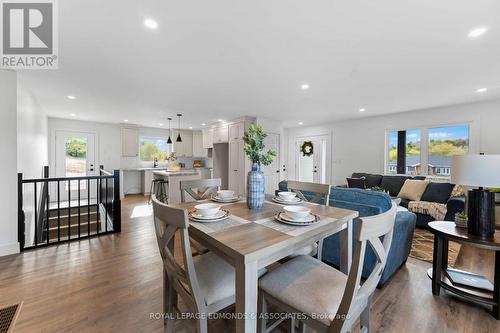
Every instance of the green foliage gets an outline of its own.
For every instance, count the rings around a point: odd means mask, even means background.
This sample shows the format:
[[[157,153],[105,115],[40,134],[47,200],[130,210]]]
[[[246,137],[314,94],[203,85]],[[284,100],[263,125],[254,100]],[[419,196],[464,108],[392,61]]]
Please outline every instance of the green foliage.
[[[73,137],[67,139],[66,144],[66,156],[68,156],[76,158],[84,158],[86,157],[87,147],[86,142],[84,139]]]
[[[162,161],[166,160],[167,154],[165,151],[161,151],[157,146],[156,144],[149,142],[143,142],[140,148],[140,159],[143,161],[153,161],[157,157],[158,161]]]
[[[245,153],[253,163],[256,163],[264,165],[270,165],[277,154],[275,150],[269,150],[263,154],[265,147],[264,140],[267,136],[262,127],[262,126],[256,124],[252,124],[249,128],[248,132],[245,132],[243,137],[244,143],[244,151]]]
[[[455,140],[435,140],[431,139],[429,145],[429,154],[434,155],[438,155],[443,157],[447,157],[458,156],[466,155],[468,150],[468,140],[459,139]]]

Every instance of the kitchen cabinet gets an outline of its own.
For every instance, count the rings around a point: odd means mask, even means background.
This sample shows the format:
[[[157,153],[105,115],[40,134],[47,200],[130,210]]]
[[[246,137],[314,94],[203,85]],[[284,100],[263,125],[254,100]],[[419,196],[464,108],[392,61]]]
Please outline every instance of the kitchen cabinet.
[[[245,123],[243,122],[240,122],[236,123],[230,124],[228,129],[229,135],[229,141],[242,139],[244,135],[245,129]]]
[[[138,129],[134,128],[121,128],[121,156],[128,157],[137,157],[139,153],[139,133]]]
[[[246,176],[250,168],[250,162],[243,150],[244,146],[244,143],[242,139],[238,140],[234,140],[229,143],[229,161],[228,188],[234,191],[240,195],[245,195],[246,191]]]
[[[225,125],[218,127],[214,128],[213,138],[213,142],[214,144],[219,143],[226,143],[230,140],[227,139],[229,138],[228,127],[227,125]]]
[[[214,130],[212,129],[204,129],[202,132],[203,148],[208,149],[213,148],[213,142]]]
[[[183,131],[181,130],[180,132],[182,140],[182,142],[177,142],[176,139],[179,132],[179,131],[175,131],[174,134],[175,134],[173,138],[172,138],[174,146],[174,150],[179,157],[183,156],[186,157],[192,157],[193,155],[193,135],[192,131]]]
[[[204,148],[203,143],[203,136],[202,132],[193,132],[193,138],[192,143],[193,141],[192,156],[195,157],[206,157],[208,154],[208,149]]]

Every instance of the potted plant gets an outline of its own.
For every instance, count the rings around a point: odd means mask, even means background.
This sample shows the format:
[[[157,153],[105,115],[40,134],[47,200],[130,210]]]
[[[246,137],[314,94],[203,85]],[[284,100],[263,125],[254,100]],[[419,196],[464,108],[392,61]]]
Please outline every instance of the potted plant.
[[[267,135],[261,126],[253,123],[244,134],[243,138],[244,142],[244,152],[252,162],[252,170],[248,173],[247,180],[247,204],[250,209],[257,209],[263,207],[265,196],[265,178],[264,174],[261,170],[261,165],[270,165],[277,153],[273,150],[268,150],[264,153],[265,147],[264,141]]]
[[[488,188],[488,190],[494,193],[495,193],[495,202],[497,205],[500,204],[500,188]]]
[[[455,223],[457,227],[467,228],[468,217],[466,212],[464,210],[463,212],[457,213],[455,215]]]

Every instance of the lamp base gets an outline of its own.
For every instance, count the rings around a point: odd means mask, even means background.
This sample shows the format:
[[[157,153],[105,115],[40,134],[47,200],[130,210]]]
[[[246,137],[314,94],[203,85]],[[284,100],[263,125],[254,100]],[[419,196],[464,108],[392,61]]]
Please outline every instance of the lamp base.
[[[468,232],[473,235],[478,236],[481,238],[493,238],[495,231],[495,194],[489,191],[482,189],[476,189],[468,191]]]

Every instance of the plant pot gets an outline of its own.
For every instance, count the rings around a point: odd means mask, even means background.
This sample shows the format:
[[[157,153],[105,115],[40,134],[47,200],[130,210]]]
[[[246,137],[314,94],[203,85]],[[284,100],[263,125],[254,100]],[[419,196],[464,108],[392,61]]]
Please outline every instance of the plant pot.
[[[265,178],[264,173],[260,170],[260,166],[258,163],[254,163],[252,167],[252,171],[249,172],[247,178],[247,205],[249,209],[258,209],[262,208],[264,203],[265,197]]]

